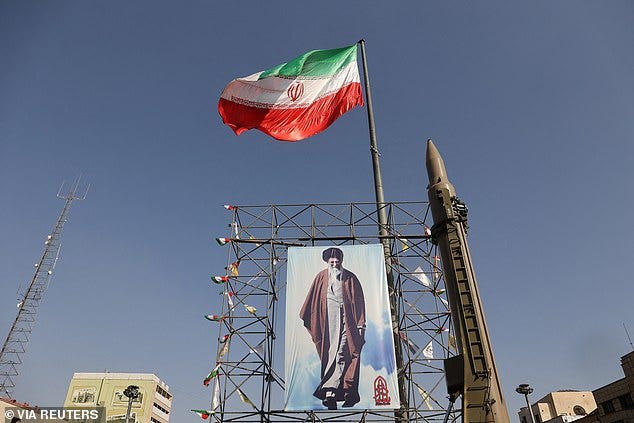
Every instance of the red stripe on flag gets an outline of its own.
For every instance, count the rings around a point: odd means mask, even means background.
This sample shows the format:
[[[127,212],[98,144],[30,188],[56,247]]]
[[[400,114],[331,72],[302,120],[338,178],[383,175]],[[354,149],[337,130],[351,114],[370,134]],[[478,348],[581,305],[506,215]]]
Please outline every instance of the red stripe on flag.
[[[354,81],[333,94],[323,97],[305,108],[282,108],[278,109],[260,108],[238,104],[222,98],[219,100],[218,111],[224,122],[238,135],[250,129],[257,129],[281,141],[296,141],[304,139],[316,134],[326,129],[339,117],[357,105],[362,106],[363,102],[360,83]]]

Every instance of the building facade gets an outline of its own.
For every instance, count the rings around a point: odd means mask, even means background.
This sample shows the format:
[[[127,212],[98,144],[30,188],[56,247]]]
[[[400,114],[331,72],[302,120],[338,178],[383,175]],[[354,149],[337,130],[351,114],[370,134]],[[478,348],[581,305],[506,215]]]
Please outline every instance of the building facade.
[[[593,391],[596,402],[598,406],[597,415],[597,419],[602,423],[634,423],[634,351],[622,357],[621,358],[621,364],[625,377]]]
[[[522,407],[518,413],[521,423],[531,423],[531,418],[529,413],[532,413],[535,423],[567,423],[581,418],[593,412],[597,407],[592,391],[574,391],[568,390],[566,391],[556,391],[550,393],[531,405],[530,412],[527,407]]]
[[[65,407],[97,406],[106,407],[106,423],[124,423],[128,405],[128,399],[123,392],[129,385],[135,385],[139,387],[139,398],[132,401],[131,420],[137,423],[169,423],[172,400],[172,396],[169,392],[169,387],[156,376],[152,374],[118,373],[74,373],[64,404]]]

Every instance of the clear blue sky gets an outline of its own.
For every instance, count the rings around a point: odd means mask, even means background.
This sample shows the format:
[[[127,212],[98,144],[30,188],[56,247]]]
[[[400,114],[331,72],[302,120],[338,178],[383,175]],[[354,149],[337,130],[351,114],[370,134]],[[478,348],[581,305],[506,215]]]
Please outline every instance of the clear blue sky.
[[[212,239],[225,234],[229,216],[222,204],[243,204],[374,201],[365,109],[355,108],[322,134],[295,144],[277,142],[253,130],[237,138],[218,118],[215,104],[229,80],[265,69],[312,49],[341,47],[366,38],[386,201],[426,200],[425,139],[432,138],[443,155],[451,179],[470,210],[470,244],[511,420],[522,403],[513,387],[527,381],[535,387],[534,400],[555,389],[591,390],[622,377],[618,358],[629,351],[623,323],[634,333],[632,266],[634,226],[631,222],[634,172],[634,5],[631,1],[437,2],[265,2],[165,1],[40,2],[24,0],[0,2],[0,327],[2,341],[15,317],[17,285],[27,282],[63,203],[54,197],[61,182],[81,173],[93,185],[86,201],[75,204],[64,233],[61,259],[42,306],[15,393],[17,399],[45,406],[61,405],[73,371],[153,372],[169,384],[175,399],[172,422],[197,421],[188,410],[207,406],[211,392],[200,384],[214,358],[216,332],[201,316],[215,311],[221,298],[207,278],[226,267],[226,254]],[[323,184],[323,175],[340,175],[339,184]]]

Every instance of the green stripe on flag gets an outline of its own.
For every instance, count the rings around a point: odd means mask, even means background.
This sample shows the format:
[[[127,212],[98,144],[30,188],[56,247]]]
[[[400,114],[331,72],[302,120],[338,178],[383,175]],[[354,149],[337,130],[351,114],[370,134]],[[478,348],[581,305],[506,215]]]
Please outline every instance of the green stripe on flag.
[[[262,79],[275,76],[284,77],[293,77],[298,76],[315,77],[331,75],[351,62],[356,61],[357,53],[357,44],[343,48],[324,50],[314,50],[306,53],[286,63],[281,64],[265,71],[260,75],[258,79]]]

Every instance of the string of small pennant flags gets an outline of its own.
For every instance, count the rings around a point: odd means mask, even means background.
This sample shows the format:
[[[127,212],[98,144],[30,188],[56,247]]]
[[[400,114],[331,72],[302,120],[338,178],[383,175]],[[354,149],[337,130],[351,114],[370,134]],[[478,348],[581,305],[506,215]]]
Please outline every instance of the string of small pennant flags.
[[[447,290],[437,287],[441,277],[440,264],[440,257],[437,255],[432,256],[433,264],[432,270],[433,282],[433,290],[432,292],[435,297],[439,298],[446,308],[449,313],[450,309],[450,305],[448,301],[442,296]],[[448,333],[448,347],[457,351],[457,346],[455,337],[450,333]],[[439,327],[436,332],[437,334],[441,334],[444,332],[449,332],[449,329],[443,327]]]
[[[229,333],[221,336],[218,340],[218,347],[216,364],[203,380],[203,385],[207,387],[213,382],[214,390],[212,399],[211,410],[191,410],[204,420],[215,414],[220,404],[220,387],[219,378],[223,373],[222,362],[229,352],[232,333],[232,318],[237,305],[241,304],[249,315],[257,317],[257,308],[251,305],[239,301],[231,283],[232,278],[240,277],[240,260],[239,257],[224,268],[224,274],[211,276],[211,282],[222,288],[219,294],[227,297],[227,309],[221,314],[208,314],[204,316],[206,320],[223,324],[229,327]],[[434,254],[431,258],[431,272],[426,273],[419,265],[410,275],[424,286],[449,309],[449,304],[443,296],[446,290],[438,287],[441,278],[440,263],[440,257]],[[433,339],[429,341],[424,348],[420,347],[403,332],[396,333],[404,342],[412,355],[420,353],[429,361],[434,359]],[[253,243],[260,246],[254,238],[247,233],[241,240],[239,226],[235,221],[230,224],[230,237],[221,237],[215,238],[216,243],[221,246],[229,245],[233,242],[242,242]],[[236,387],[235,391],[242,402],[255,409],[255,405],[240,388]],[[401,236],[401,251],[404,252],[417,245],[417,243]],[[423,400],[431,411],[432,406],[429,400],[429,394],[422,387],[417,386]],[[264,355],[264,342],[248,350],[250,354]],[[450,331],[442,325],[435,330],[436,334],[441,334]],[[448,334],[450,348],[456,348],[456,342],[452,335]],[[424,230],[425,239],[429,239],[432,231],[425,225]],[[224,208],[229,211],[237,211],[237,206],[225,205]]]
[[[416,242],[412,241],[409,239],[399,235],[399,237],[401,244],[401,248],[400,252],[404,252],[408,251],[411,247],[418,246],[420,242],[423,242],[431,239],[431,229],[424,224],[424,235],[420,241]],[[419,238],[421,237],[416,237]]]
[[[403,273],[410,275],[413,280],[419,282],[435,297],[440,300],[445,307],[447,315],[451,312],[449,303],[444,297],[446,290],[442,288],[440,283],[442,274],[440,268],[440,258],[437,254],[430,257],[431,271],[425,272],[421,266],[417,266],[413,271],[409,271],[405,266],[401,265]],[[434,359],[434,353],[433,338],[422,348],[411,339],[405,332],[396,330],[395,333],[403,342],[411,356],[416,356],[420,353],[429,362]],[[448,334],[447,348],[457,351],[456,338],[450,333],[448,328],[441,324],[433,330],[436,335]],[[406,245],[407,239],[401,238],[403,252],[410,248]],[[431,238],[431,230],[425,225],[425,235]],[[421,393],[427,404],[428,399]],[[441,346],[444,342],[437,341]]]
[[[434,281],[433,283],[425,271],[419,266],[410,274],[424,286],[429,289],[430,292],[442,302],[448,311],[449,309],[449,304],[447,300],[442,296],[447,290],[438,287],[438,283],[440,279],[440,274],[438,266],[439,256],[433,256],[434,263],[432,273]]]
[[[192,409],[190,410],[204,420],[208,419],[216,413],[220,404],[220,386],[219,377],[223,374],[222,366],[223,360],[229,352],[232,334],[232,317],[238,302],[237,296],[231,285],[231,279],[239,276],[240,258],[225,267],[225,275],[217,275],[211,276],[211,282],[223,288],[223,290],[218,294],[226,296],[227,302],[227,309],[221,314],[210,314],[204,315],[205,319],[211,322],[224,323],[229,329],[229,333],[225,334],[218,338],[218,346],[216,362],[214,367],[203,380],[203,386],[208,387],[213,381],[213,394],[211,406],[211,410],[201,409]],[[236,221],[230,224],[232,238],[223,237],[219,237],[214,240],[221,246],[223,246],[240,239],[239,229]],[[241,389],[236,388],[236,392],[242,402],[256,409],[254,404]],[[257,308],[251,305],[243,303],[244,308],[246,312],[253,316],[257,316]],[[260,344],[248,352],[262,355],[264,354],[264,345]],[[225,209],[231,211],[237,210],[236,206],[228,205],[224,205]]]

